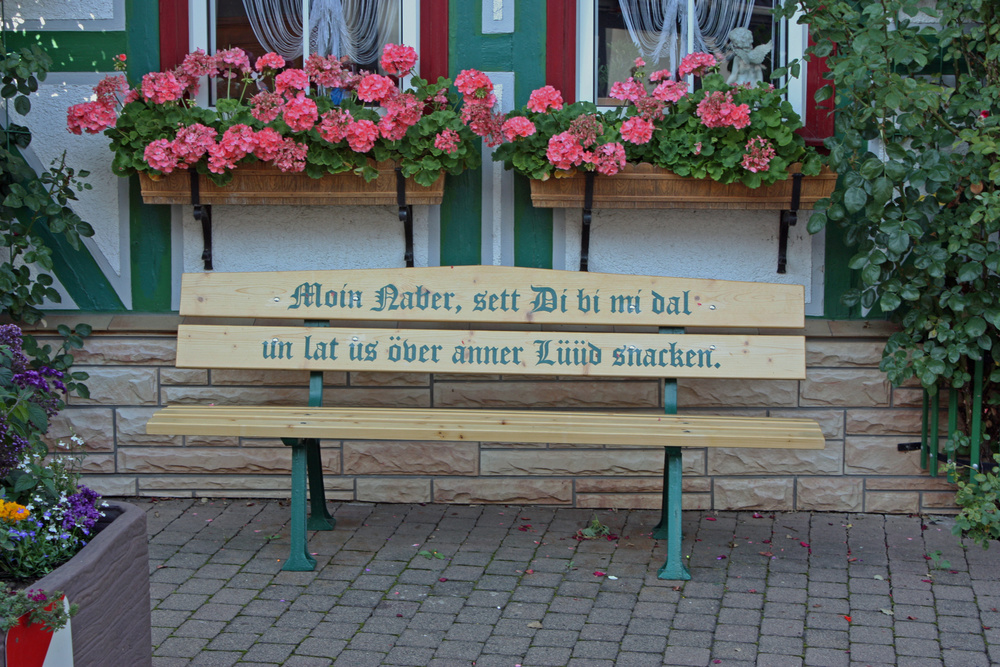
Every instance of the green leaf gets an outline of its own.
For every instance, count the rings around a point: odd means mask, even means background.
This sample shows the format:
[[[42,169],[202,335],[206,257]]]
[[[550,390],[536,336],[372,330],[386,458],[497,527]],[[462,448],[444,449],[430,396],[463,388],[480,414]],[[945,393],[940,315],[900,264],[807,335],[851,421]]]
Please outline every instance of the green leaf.
[[[41,433],[47,432],[48,426],[48,417],[44,409],[34,402],[27,403],[28,409],[28,418],[32,425]]]
[[[16,112],[25,117],[30,111],[31,107],[31,103],[29,98],[23,95],[17,96],[14,101],[14,107]]]
[[[981,263],[972,261],[964,264],[959,268],[957,278],[959,282],[971,282],[981,275],[983,267]]]
[[[849,213],[855,213],[859,212],[864,208],[868,198],[867,195],[863,189],[857,186],[848,188],[844,195],[844,206]]]
[[[965,327],[966,334],[971,338],[977,338],[981,336],[986,332],[987,324],[983,318],[977,316],[971,318],[966,322]]]

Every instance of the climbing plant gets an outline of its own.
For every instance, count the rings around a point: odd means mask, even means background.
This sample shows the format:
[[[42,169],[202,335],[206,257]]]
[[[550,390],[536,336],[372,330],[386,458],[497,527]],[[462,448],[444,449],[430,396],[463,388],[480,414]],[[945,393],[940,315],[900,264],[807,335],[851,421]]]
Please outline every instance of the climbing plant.
[[[41,307],[46,301],[58,303],[62,298],[53,285],[54,260],[47,239],[62,235],[74,249],[79,248],[81,238],[94,235],[93,228],[70,209],[70,202],[77,199],[76,193],[91,186],[79,180],[88,175],[86,171],[77,171],[66,164],[65,153],[47,169],[37,171],[30,166],[21,153],[31,143],[31,133],[26,126],[10,122],[0,128],[0,314],[20,323],[33,324],[43,318]],[[31,111],[31,94],[37,91],[51,64],[51,58],[36,46],[15,51],[4,48],[0,57],[0,94],[5,106],[7,119],[11,118],[11,107],[23,118]],[[29,335],[24,335],[24,351],[37,367],[49,367],[61,372],[67,371],[74,361],[70,350],[82,347],[82,338],[90,333],[90,326],[80,324],[74,330],[62,325],[58,331],[64,341],[57,348],[41,343]],[[86,387],[81,383],[87,373],[75,372],[65,376],[67,391],[87,395]]]
[[[1000,291],[1000,159],[998,155],[1000,136],[1000,5],[994,0],[795,0],[778,10],[790,19],[797,8],[814,41],[808,58],[826,57],[831,84],[817,92],[817,102],[836,96],[835,136],[827,141],[830,165],[841,176],[838,188],[829,200],[820,203],[808,224],[814,234],[830,224],[840,225],[855,253],[848,264],[859,274],[859,286],[843,296],[846,303],[866,311],[876,308],[899,322],[901,329],[889,338],[880,366],[896,386],[914,378],[935,397],[940,387],[961,389],[968,424],[973,364],[982,359],[986,365],[982,429],[978,434],[960,430],[945,444],[951,456],[967,447],[970,436],[986,439],[988,453],[998,434]],[[963,516],[973,537],[988,539],[981,520]],[[973,474],[971,486],[988,482],[986,476]],[[968,493],[958,496],[962,504],[971,504]]]

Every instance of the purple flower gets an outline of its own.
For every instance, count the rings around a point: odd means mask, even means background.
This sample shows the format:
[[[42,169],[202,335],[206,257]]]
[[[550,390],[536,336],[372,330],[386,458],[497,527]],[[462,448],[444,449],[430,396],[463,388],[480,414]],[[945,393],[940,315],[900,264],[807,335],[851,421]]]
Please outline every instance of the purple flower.
[[[79,527],[87,531],[92,528],[100,516],[100,511],[95,507],[101,496],[96,492],[83,485],[79,485],[77,493],[68,497],[66,502],[67,506],[65,511],[62,528],[68,530]]]

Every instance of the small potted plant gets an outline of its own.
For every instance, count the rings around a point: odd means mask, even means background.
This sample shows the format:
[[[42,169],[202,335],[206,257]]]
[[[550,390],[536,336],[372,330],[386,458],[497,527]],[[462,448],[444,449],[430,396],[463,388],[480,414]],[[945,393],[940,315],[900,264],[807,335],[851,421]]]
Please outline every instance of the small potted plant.
[[[443,172],[454,174],[479,165],[478,141],[463,119],[447,78],[433,83],[412,76],[410,89],[400,90],[396,81],[411,74],[418,58],[412,47],[387,44],[380,61],[384,74],[352,71],[347,62],[337,57],[311,55],[301,69],[287,67],[283,57],[270,52],[252,63],[245,52],[235,47],[209,55],[200,50],[187,55],[175,70],[147,74],[134,89],[122,74],[108,77],[95,88],[95,100],[68,108],[69,131],[107,134],[114,155],[113,168],[119,175],[140,174],[147,203],[190,203],[190,173],[200,175],[200,203],[396,203],[395,177],[375,188],[362,186],[398,168],[408,183],[409,203],[440,203]],[[214,88],[222,84],[228,92],[211,108],[200,107],[193,100],[204,81]],[[250,198],[239,195],[241,188],[255,192]],[[123,70],[124,57],[119,55],[117,66]]]
[[[791,200],[790,175],[797,172],[811,177],[821,175],[821,158],[796,132],[802,123],[781,91],[768,84],[728,85],[719,72],[714,55],[693,52],[682,60],[676,80],[669,70],[655,71],[646,78],[643,59],[636,59],[633,77],[613,84],[609,95],[623,102],[619,107],[602,111],[589,101],[565,104],[559,92],[550,86],[533,91],[525,108],[509,113],[500,127],[504,141],[494,153],[494,159],[531,179],[533,203],[540,206],[583,206],[584,173],[599,173],[594,183],[594,207],[701,207],[788,208]],[[810,204],[833,188],[835,175],[826,173],[820,187],[804,191],[801,204]],[[696,76],[701,86],[692,92],[683,77]]]

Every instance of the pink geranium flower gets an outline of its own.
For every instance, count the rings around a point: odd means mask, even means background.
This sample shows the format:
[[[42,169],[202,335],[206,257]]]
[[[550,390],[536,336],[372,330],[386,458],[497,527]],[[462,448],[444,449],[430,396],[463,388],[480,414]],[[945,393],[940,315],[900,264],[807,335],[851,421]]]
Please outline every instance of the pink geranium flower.
[[[95,134],[115,125],[117,120],[114,107],[99,100],[71,105],[67,111],[67,127],[70,132],[79,135],[84,131],[90,134]]]
[[[172,149],[172,141],[165,139],[157,139],[148,144],[144,151],[144,159],[150,167],[165,174],[169,174],[177,168],[178,164],[178,158]]]
[[[374,145],[379,136],[379,130],[377,125],[369,120],[363,119],[352,122],[348,125],[347,138],[349,147],[356,152],[363,153],[370,151]]]
[[[547,85],[532,92],[529,98],[527,105],[528,109],[534,112],[543,113],[549,109],[560,110],[563,108],[564,102],[560,92],[551,85]]]
[[[598,172],[605,175],[612,175],[617,173],[626,165],[626,155],[625,150],[621,143],[613,142],[601,146],[594,151],[590,161],[595,167]]]
[[[218,72],[218,62],[214,57],[207,55],[203,50],[199,49],[186,55],[180,67],[181,71],[188,77],[196,79],[207,76],[212,77],[217,76]]]
[[[282,111],[285,101],[278,93],[267,91],[262,91],[250,99],[251,113],[253,117],[262,123],[269,123],[275,119]]]
[[[383,54],[381,60],[381,66],[386,72],[392,75],[405,75],[411,71],[415,65],[418,58],[416,51],[412,48],[404,45],[386,44],[383,50]]]
[[[396,91],[395,82],[390,78],[386,76],[374,74],[370,74],[362,78],[359,83],[357,89],[358,98],[366,102],[377,102],[381,103],[384,99]]]
[[[645,89],[640,82],[637,82],[633,77],[629,77],[625,82],[614,82],[609,93],[609,97],[625,101],[635,102],[646,95]]]
[[[282,172],[300,172],[304,170],[306,164],[307,146],[296,142],[290,139],[285,139],[279,147],[275,156],[273,162]]]
[[[749,108],[747,104],[736,105],[733,101],[732,93],[717,91],[706,96],[697,106],[697,114],[701,120],[703,125],[710,128],[731,127],[742,129],[750,125]]]
[[[639,117],[631,117],[622,124],[621,130],[621,134],[623,138],[631,143],[639,145],[648,143],[652,137],[652,134],[655,128],[652,123]]]
[[[767,170],[771,159],[775,157],[776,152],[770,141],[758,135],[748,141],[745,147],[747,151],[741,163],[742,166],[749,171],[755,173]]]
[[[248,54],[243,50],[237,47],[219,51],[215,54],[214,58],[218,71],[218,76],[230,79],[235,78],[239,78],[244,75],[249,74],[252,70]]]
[[[462,93],[467,104],[471,101],[482,100],[490,97],[493,90],[492,81],[483,72],[473,69],[461,71],[455,79],[455,87]]]
[[[318,131],[321,137],[325,140],[331,143],[337,143],[343,140],[348,135],[348,126],[353,120],[352,114],[345,110],[336,109],[327,112],[322,115]]]
[[[143,97],[146,101],[156,104],[161,104],[179,99],[183,93],[184,87],[171,72],[153,72],[143,76],[141,88]]]
[[[303,69],[292,69],[284,70],[275,77],[275,92],[281,94],[290,99],[298,95],[309,90],[309,79],[307,74]]]
[[[692,74],[700,77],[707,73],[709,69],[717,65],[717,60],[713,55],[706,53],[696,52],[687,55],[683,58],[679,67],[679,75],[683,77]]]
[[[267,127],[256,132],[254,138],[255,142],[254,155],[259,159],[263,161],[271,161],[275,159],[284,142],[284,138],[273,128]]]
[[[172,145],[173,152],[183,164],[182,168],[198,162],[215,142],[218,131],[199,123],[195,123],[189,126],[180,128]]]
[[[318,112],[316,103],[311,99],[305,96],[305,93],[301,92],[295,98],[287,102],[282,115],[284,122],[294,131],[307,131],[313,127],[318,119]]]
[[[504,135],[508,141],[513,141],[519,137],[525,137],[533,135],[536,131],[536,127],[529,119],[519,116],[515,116],[505,121],[501,128]]]
[[[675,103],[687,95],[688,83],[681,81],[666,80],[659,84],[653,91],[652,96],[660,101]]]
[[[546,156],[550,163],[560,170],[569,170],[581,164],[587,155],[580,143],[578,138],[568,132],[562,132],[551,137],[547,147]]]
[[[455,131],[449,128],[447,128],[436,135],[434,143],[435,147],[447,154],[450,154],[457,150],[460,139],[460,135]]]
[[[283,57],[274,52],[270,52],[258,58],[255,63],[255,68],[258,72],[262,72],[266,69],[280,69],[285,66],[285,61]]]
[[[360,77],[348,70],[344,70],[341,60],[336,56],[319,56],[312,53],[306,62],[305,70],[312,81],[318,85],[330,88],[340,88],[349,89],[353,88],[352,81],[355,86]]]

